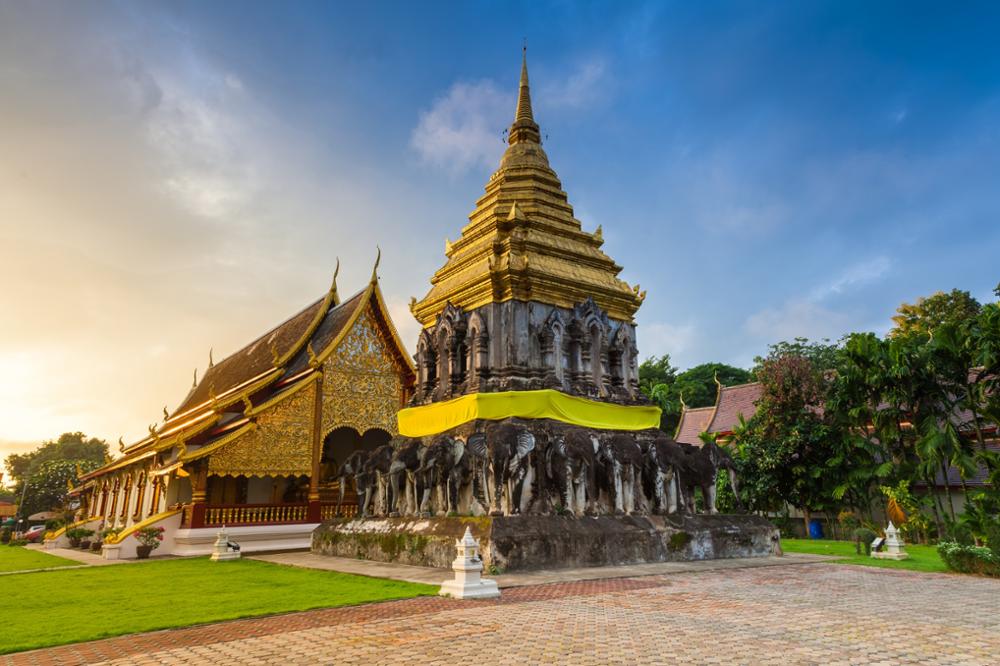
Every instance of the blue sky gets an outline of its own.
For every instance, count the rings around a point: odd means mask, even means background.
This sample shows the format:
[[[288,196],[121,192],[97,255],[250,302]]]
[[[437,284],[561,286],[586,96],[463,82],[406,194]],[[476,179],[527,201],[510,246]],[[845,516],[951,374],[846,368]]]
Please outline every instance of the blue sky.
[[[417,329],[405,306],[443,261],[444,237],[455,239],[502,153],[501,132],[512,119],[522,39],[527,39],[535,113],[551,160],[586,230],[602,224],[608,253],[626,268],[621,276],[649,291],[638,318],[640,354],[669,353],[681,367],[714,360],[747,366],[770,343],[798,335],[836,338],[850,330],[885,330],[898,303],[957,286],[987,300],[1000,278],[995,262],[1000,245],[1000,6],[993,3],[714,3],[498,3],[0,3],[0,280],[17,286],[0,297],[10,323],[0,330],[0,356],[15,378],[0,399],[0,441],[20,442],[78,428],[106,437],[137,435],[186,392],[193,369],[236,348],[322,293],[339,255],[343,292],[363,285],[380,244],[382,283],[403,336],[412,343]]]

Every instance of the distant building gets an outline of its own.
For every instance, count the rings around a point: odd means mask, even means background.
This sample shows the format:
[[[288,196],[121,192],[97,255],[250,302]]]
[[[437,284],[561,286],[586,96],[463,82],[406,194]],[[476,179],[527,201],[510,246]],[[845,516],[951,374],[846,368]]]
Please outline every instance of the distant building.
[[[735,386],[719,386],[715,404],[707,407],[693,408],[683,407],[675,436],[676,441],[697,446],[701,445],[700,434],[711,433],[718,436],[720,443],[724,442],[732,436],[741,419],[749,421],[756,411],[756,403],[761,398],[762,389],[759,381]]]

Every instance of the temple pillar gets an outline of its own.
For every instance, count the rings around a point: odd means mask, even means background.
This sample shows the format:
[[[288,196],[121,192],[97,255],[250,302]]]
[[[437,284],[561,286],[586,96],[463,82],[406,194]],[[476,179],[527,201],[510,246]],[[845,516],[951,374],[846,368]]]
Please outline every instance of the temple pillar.
[[[308,498],[308,521],[313,522],[321,522],[321,511],[319,487],[320,467],[322,452],[322,409],[323,387],[323,373],[321,369],[317,376],[314,403],[314,408],[312,432],[312,454],[310,480]]]
[[[207,498],[207,465],[202,461],[198,461],[196,468],[192,470],[189,477],[192,489],[191,510],[191,528],[199,528],[204,527]]]

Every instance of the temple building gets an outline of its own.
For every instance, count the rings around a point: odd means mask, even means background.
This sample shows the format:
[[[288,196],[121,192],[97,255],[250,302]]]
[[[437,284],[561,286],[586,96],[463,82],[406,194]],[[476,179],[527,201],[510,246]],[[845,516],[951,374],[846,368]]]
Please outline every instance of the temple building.
[[[756,411],[756,404],[762,393],[762,385],[756,381],[739,385],[725,386],[719,384],[715,403],[710,406],[694,408],[683,406],[680,418],[675,434],[676,441],[697,446],[702,444],[700,437],[703,433],[715,434],[718,443],[725,444],[732,436],[741,419],[748,421],[753,417]]]
[[[467,416],[491,418],[522,415],[517,408],[495,411],[501,395],[535,400],[533,412],[562,412],[562,406],[583,404],[564,401],[549,411],[547,403],[570,396],[591,401],[589,425],[633,429],[648,427],[651,411],[639,391],[634,317],[646,294],[617,277],[622,268],[602,251],[602,231],[584,232],[542,147],[540,129],[533,116],[526,62],[523,58],[515,117],[508,134],[508,147],[457,241],[445,241],[446,263],[433,275],[429,292],[421,300],[411,299],[411,311],[423,327],[416,350],[417,382],[411,408],[401,414],[404,435],[431,435],[459,422],[440,411],[420,410],[443,401],[465,398],[459,409]],[[642,413],[608,409],[613,406],[638,406]]]
[[[211,364],[178,407],[142,439],[122,449],[123,456],[88,474],[81,475],[73,492],[82,502],[77,527],[119,529],[118,535],[105,539],[105,557],[133,557],[137,540],[125,538],[142,526],[164,526],[164,543],[158,554],[206,554],[223,524],[247,551],[307,547],[312,529],[323,520],[336,516],[338,488],[332,478],[338,464],[357,448],[372,450],[397,434],[397,410],[411,399],[415,375],[411,361],[393,326],[374,272],[368,286],[342,302],[335,281],[323,297],[227,358]],[[338,510],[349,513],[356,508],[349,500]],[[57,533],[51,542],[66,538]]]

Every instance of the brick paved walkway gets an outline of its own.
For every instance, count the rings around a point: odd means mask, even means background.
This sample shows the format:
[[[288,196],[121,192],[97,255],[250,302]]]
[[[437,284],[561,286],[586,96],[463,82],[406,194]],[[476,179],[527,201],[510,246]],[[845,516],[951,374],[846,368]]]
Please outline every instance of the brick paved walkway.
[[[963,576],[896,571],[841,565],[820,564],[714,571],[521,587],[507,590],[500,602],[466,602],[437,598],[425,598],[340,609],[313,611],[120,638],[8,656],[8,664],[146,663],[185,664],[253,663],[297,664],[454,663],[513,664],[648,664],[703,663],[776,664],[881,663],[996,664],[1000,650],[1000,581]]]

